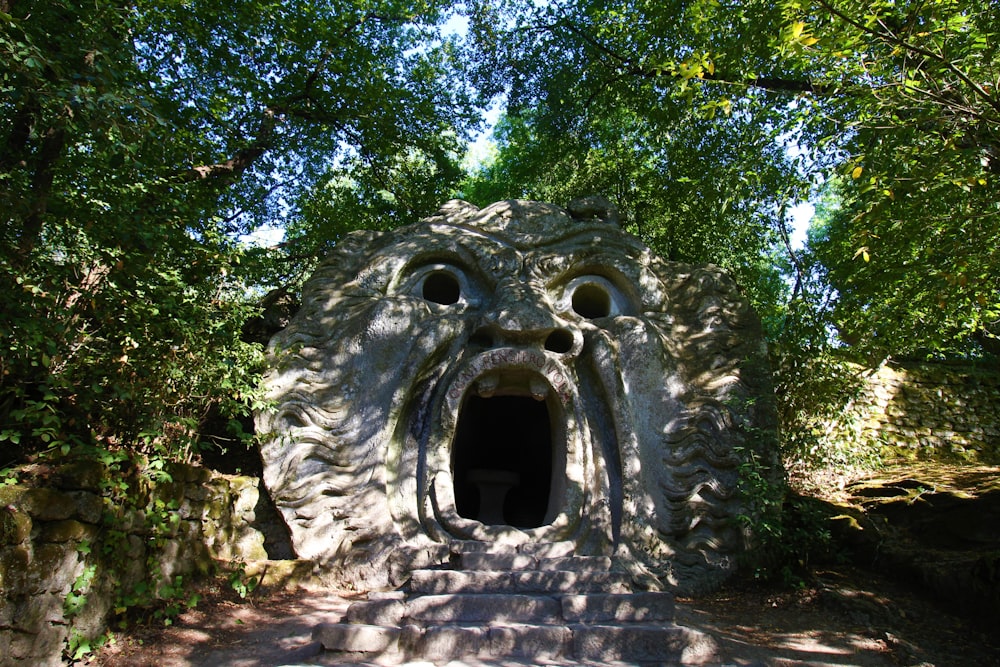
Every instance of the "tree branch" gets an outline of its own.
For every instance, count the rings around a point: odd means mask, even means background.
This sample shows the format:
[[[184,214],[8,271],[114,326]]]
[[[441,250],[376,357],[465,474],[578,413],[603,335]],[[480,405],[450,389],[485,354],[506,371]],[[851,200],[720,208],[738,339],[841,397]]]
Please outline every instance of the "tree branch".
[[[24,221],[21,235],[18,246],[18,254],[22,257],[26,257],[34,247],[41,233],[43,222],[43,217],[46,212],[55,174],[55,168],[65,146],[66,134],[65,130],[57,127],[49,129],[44,135],[35,160],[35,168],[31,183],[32,199],[31,207]]]
[[[791,79],[780,77],[759,76],[750,78],[728,76],[720,72],[710,74],[706,72],[699,80],[712,82],[724,85],[734,85],[784,93],[809,93],[821,95],[828,95],[844,91],[838,86],[815,82],[809,79]],[[560,28],[565,29],[615,62],[614,67],[628,74],[645,78],[676,77],[676,73],[666,69],[637,63],[634,59],[624,56],[598,40],[577,26],[567,21],[559,21],[538,27],[553,32]]]
[[[225,161],[213,164],[197,166],[180,173],[176,178],[182,182],[195,182],[218,178],[230,179],[238,176],[248,169],[252,164],[270,149],[274,129],[277,123],[278,115],[274,108],[269,107],[264,110],[258,130],[253,140],[249,146],[236,152],[234,156]]]
[[[901,47],[909,51],[932,59],[941,64],[967,85],[993,109],[1000,114],[1000,100],[993,97],[978,84],[970,79],[963,71],[952,62],[940,54],[911,43],[891,32],[883,22],[879,22],[883,29],[882,31],[873,29],[850,17],[834,7],[825,0],[817,0],[819,5],[838,18],[859,30],[865,33]]]

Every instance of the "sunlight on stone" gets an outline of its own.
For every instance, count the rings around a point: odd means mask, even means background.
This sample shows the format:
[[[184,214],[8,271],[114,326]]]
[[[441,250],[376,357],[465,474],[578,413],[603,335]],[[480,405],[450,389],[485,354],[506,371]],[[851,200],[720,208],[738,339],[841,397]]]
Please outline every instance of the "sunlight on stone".
[[[779,476],[768,370],[759,321],[734,283],[718,268],[663,261],[617,225],[618,215],[605,199],[594,197],[573,201],[566,209],[538,202],[502,201],[482,209],[461,201],[449,201],[436,215],[392,232],[357,232],[343,239],[304,287],[302,310],[272,341],[266,385],[276,410],[259,415],[265,481],[288,526],[297,555],[317,560],[330,576],[363,590],[392,587],[405,581],[412,570],[442,562],[452,542],[568,544],[577,556],[614,556],[615,566],[649,588],[691,591],[713,587],[731,572],[745,539],[735,518],[754,512],[735,491],[742,458],[752,453],[767,475]]]

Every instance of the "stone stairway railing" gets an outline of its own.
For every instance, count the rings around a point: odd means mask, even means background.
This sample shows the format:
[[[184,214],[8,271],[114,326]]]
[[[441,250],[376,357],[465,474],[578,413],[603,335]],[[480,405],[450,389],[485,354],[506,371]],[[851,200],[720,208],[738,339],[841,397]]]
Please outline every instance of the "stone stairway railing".
[[[369,594],[367,601],[352,603],[341,623],[320,625],[313,634],[328,652],[338,652],[348,659],[390,663],[411,660],[442,662],[466,657],[534,660],[631,661],[665,664],[700,664],[713,653],[714,643],[707,635],[674,624],[674,595],[666,592],[632,592],[627,574],[610,571],[610,557],[574,556],[569,543],[524,544],[516,548],[474,542],[452,544],[452,569],[414,570],[407,590]]]

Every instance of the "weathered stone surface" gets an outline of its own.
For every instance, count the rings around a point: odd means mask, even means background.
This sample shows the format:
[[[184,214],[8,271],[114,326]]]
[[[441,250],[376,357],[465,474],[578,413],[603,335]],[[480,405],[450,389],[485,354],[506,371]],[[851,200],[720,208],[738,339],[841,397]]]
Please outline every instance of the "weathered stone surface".
[[[63,626],[45,627],[37,633],[31,633],[14,630],[0,630],[0,646],[7,649],[6,654],[11,661],[1,663],[4,667],[29,664],[33,667],[61,667],[63,663],[61,656],[61,648],[67,632]]]
[[[561,542],[526,542],[518,546],[518,551],[522,553],[532,555],[541,559],[554,559],[565,557],[573,556],[577,549],[576,543],[569,541],[563,541]]]
[[[218,569],[213,553],[226,555],[226,563],[267,558],[261,532],[253,525],[260,496],[256,480],[235,476],[223,476],[181,465],[171,467],[173,481],[153,489],[152,500],[167,503],[139,509],[118,508],[110,496],[101,496],[107,470],[81,461],[32,478],[51,487],[33,488],[26,484],[0,486],[0,628],[12,629],[0,635],[0,665],[4,656],[18,655],[18,664],[61,664],[62,645],[70,630],[92,638],[103,633],[117,586],[126,591],[142,581],[160,584],[178,574],[205,573]],[[258,576],[265,586],[278,586],[311,578],[313,565],[299,562],[287,567],[280,563],[257,567],[255,563],[247,565],[247,576]],[[74,586],[85,587],[86,601],[67,618],[65,597]],[[166,540],[149,540],[154,531],[151,518],[164,523]],[[103,521],[114,519],[113,531],[98,530]],[[149,572],[147,555],[158,564],[156,573]],[[86,540],[90,548],[80,548]]]
[[[475,655],[481,651],[487,637],[486,633],[482,627],[443,626],[435,626],[425,630],[415,642],[411,650],[413,654],[419,656],[423,659],[437,662],[465,656]]]
[[[588,592],[593,591],[616,592],[622,592],[627,588],[628,578],[624,573],[598,572],[583,571],[579,572],[560,570],[542,570],[535,572],[521,572],[513,573],[511,577],[511,586],[513,590],[531,592],[543,591],[563,593],[568,592]]]
[[[617,543],[616,565],[652,586],[694,590],[711,587],[727,576],[745,539],[735,518],[747,511],[736,492],[740,465],[749,454],[779,479],[765,350],[759,322],[735,284],[718,268],[665,262],[614,224],[617,216],[604,200],[589,197],[565,209],[536,202],[506,201],[481,210],[465,202],[450,201],[435,216],[389,233],[357,232],[341,240],[304,288],[302,309],[270,345],[271,370],[264,381],[277,410],[258,415],[265,481],[289,528],[297,555],[318,560],[357,588],[385,587],[417,567],[403,557],[419,545],[473,540],[516,549],[534,542],[568,545],[562,554],[608,556]],[[528,568],[533,554],[524,550],[515,556],[459,554],[465,568],[477,558],[494,570]]]
[[[18,545],[17,546],[0,548],[0,589],[8,596],[21,592],[27,577],[28,566],[31,561],[31,550],[28,546]]]
[[[46,488],[32,488],[24,491],[20,498],[21,506],[37,521],[52,521],[68,519],[76,514],[77,508],[74,497],[66,493]]]
[[[45,524],[40,531],[39,536],[40,541],[61,543],[68,542],[76,542],[93,539],[97,534],[97,529],[94,525],[74,520],[63,520],[65,521],[50,522]]]
[[[52,481],[52,486],[65,490],[78,490],[94,492],[99,492],[105,481],[106,468],[97,461],[79,460],[62,465],[55,471]]]
[[[698,656],[710,654],[711,639],[701,633],[682,627],[665,627],[661,625],[572,625],[574,655],[581,660],[598,660],[604,662],[617,660],[662,661],[686,665],[699,664]]]
[[[348,623],[371,625],[398,625],[406,613],[406,607],[402,601],[390,599],[385,600],[371,600],[367,602],[354,603],[348,609],[345,619]]]
[[[100,496],[87,491],[70,491],[68,494],[75,504],[75,509],[73,517],[90,524],[96,524],[100,522],[104,509],[104,502]]]
[[[411,575],[410,586],[415,593],[430,594],[499,592],[511,590],[511,573],[491,571],[479,572],[436,570],[414,570]]]
[[[35,546],[24,583],[24,589],[31,594],[39,594],[45,592],[49,592],[65,594],[82,570],[83,565],[74,545],[70,544],[41,543]]]
[[[675,612],[674,596],[670,593],[656,592],[642,592],[644,593],[613,594],[567,595],[561,598],[563,619],[571,623],[598,623],[619,621],[640,622],[668,622],[673,620]]]
[[[490,627],[488,637],[489,654],[495,657],[515,657],[550,660],[571,655],[572,647],[572,632],[567,626],[512,625]]]
[[[364,625],[334,624],[321,624],[313,631],[313,639],[320,642],[327,650],[347,652],[360,652],[371,653],[396,651],[402,630],[398,628]]]
[[[560,615],[560,607],[558,601],[549,597],[512,594],[489,594],[477,595],[455,594],[453,595],[429,595],[412,599],[406,603],[407,617],[417,621],[473,623],[490,622],[546,622],[558,619]]]
[[[537,559],[533,556],[515,553],[509,554],[499,554],[479,552],[468,552],[461,555],[459,559],[462,568],[469,570],[496,571],[501,570],[531,570],[537,568]]]
[[[606,571],[610,569],[613,561],[608,557],[578,556],[569,556],[571,557],[551,558],[547,558],[539,561],[538,569],[543,570],[589,571]]]
[[[26,540],[30,535],[32,526],[31,518],[27,513],[19,510],[13,506],[9,505],[5,507],[0,507],[0,545],[15,545],[20,544]]]
[[[430,594],[505,592],[519,593],[532,592],[587,592],[591,591],[614,592],[623,592],[627,590],[628,579],[625,573],[557,571],[553,570],[520,572],[496,571],[464,571],[414,570],[409,584],[414,592]]]
[[[873,372],[857,367],[862,388],[845,418],[832,421],[825,426],[833,438],[852,440],[862,439],[880,443],[884,456],[929,459],[938,458],[1000,464],[1000,412],[995,408],[1000,401],[1000,371],[978,364],[936,363],[905,363],[887,362]],[[861,423],[860,435],[850,430],[854,422]]]

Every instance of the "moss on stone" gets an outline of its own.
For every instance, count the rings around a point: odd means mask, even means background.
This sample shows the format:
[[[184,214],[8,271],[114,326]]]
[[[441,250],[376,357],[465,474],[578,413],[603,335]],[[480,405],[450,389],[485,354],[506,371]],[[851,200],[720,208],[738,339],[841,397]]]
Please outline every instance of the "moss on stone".
[[[0,545],[17,545],[27,540],[30,535],[32,527],[32,522],[30,516],[24,512],[11,505],[8,505],[4,507],[0,507]]]

